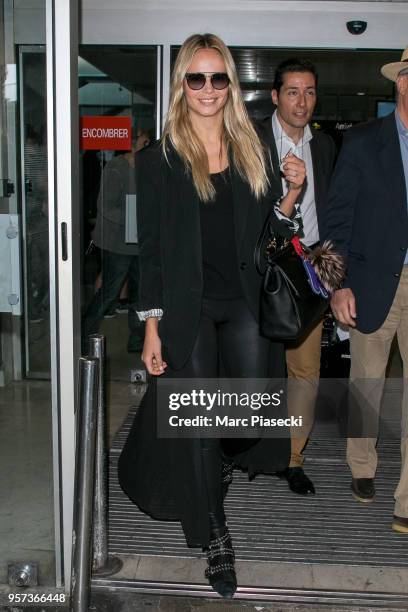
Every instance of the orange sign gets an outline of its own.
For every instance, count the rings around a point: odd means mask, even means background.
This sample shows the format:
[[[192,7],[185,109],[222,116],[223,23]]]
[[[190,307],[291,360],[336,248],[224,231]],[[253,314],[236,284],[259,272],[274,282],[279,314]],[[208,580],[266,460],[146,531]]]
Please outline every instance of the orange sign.
[[[80,141],[81,150],[131,150],[132,134],[132,118],[128,116],[81,116]]]

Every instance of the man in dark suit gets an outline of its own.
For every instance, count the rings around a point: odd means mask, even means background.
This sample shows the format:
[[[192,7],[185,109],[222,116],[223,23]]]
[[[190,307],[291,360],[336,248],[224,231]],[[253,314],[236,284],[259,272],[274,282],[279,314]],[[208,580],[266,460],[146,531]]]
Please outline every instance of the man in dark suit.
[[[308,247],[318,245],[321,231],[321,215],[326,203],[326,198],[335,157],[335,144],[329,136],[309,127],[316,103],[317,74],[314,65],[306,59],[289,59],[281,63],[276,70],[272,92],[272,99],[277,108],[272,117],[265,120],[260,126],[261,137],[269,147],[273,174],[276,180],[273,187],[280,196],[286,195],[288,187],[280,172],[280,167],[283,159],[290,151],[306,163],[307,177],[304,188],[299,192],[298,209],[302,222],[301,240]],[[312,425],[320,370],[322,320],[299,342],[286,344],[286,361],[289,380],[288,395],[288,408],[289,414],[303,417],[304,426],[302,432],[292,432],[290,465],[281,476],[286,478],[292,491],[303,495],[315,492],[314,486],[303,470],[304,457],[303,452]]]
[[[382,75],[396,83],[398,94],[397,108],[390,115],[353,128],[346,134],[331,185],[328,204],[324,217],[324,237],[331,239],[346,259],[347,275],[342,287],[332,297],[332,308],[337,320],[350,327],[351,367],[350,378],[361,399],[365,401],[364,412],[359,414],[360,424],[371,423],[371,427],[362,430],[350,429],[347,448],[347,459],[352,475],[352,495],[360,502],[372,502],[375,496],[374,478],[377,465],[376,438],[380,406],[386,367],[393,338],[397,334],[404,365],[404,378],[408,377],[408,224],[407,201],[408,161],[408,48],[401,61],[383,66]],[[408,417],[408,397],[405,390],[402,409],[402,467],[400,480],[396,490],[393,529],[402,533],[408,533],[408,450],[406,426]]]

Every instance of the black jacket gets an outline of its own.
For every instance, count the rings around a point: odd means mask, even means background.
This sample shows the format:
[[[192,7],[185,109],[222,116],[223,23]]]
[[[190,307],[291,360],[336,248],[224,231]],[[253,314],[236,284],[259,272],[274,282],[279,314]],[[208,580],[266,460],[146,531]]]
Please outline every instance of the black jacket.
[[[180,369],[190,356],[196,336],[201,312],[203,285],[199,199],[190,175],[177,153],[173,149],[168,152],[168,164],[163,154],[160,143],[156,143],[139,154],[138,164],[137,199],[140,270],[139,311],[162,308],[164,315],[159,325],[159,332],[164,348],[164,354],[174,369]],[[238,262],[244,295],[254,316],[258,321],[261,278],[257,272],[254,263],[254,248],[265,219],[272,209],[278,195],[271,192],[269,196],[257,201],[253,195],[247,182],[241,178],[231,162],[230,168],[235,216],[235,227]],[[277,229],[281,225],[276,219]]]
[[[310,147],[313,166],[314,184],[314,188],[319,235],[321,238],[322,232],[321,220],[322,218],[322,212],[326,204],[331,175],[332,175],[336,152],[334,141],[330,136],[317,130],[311,129],[313,137],[310,142]],[[273,171],[272,178],[272,191],[280,197],[283,195],[281,178],[279,166],[280,162],[272,127],[272,117],[268,118],[258,123],[257,128],[258,133],[263,142],[269,147]]]
[[[324,237],[332,240],[347,262],[347,279],[343,285],[351,288],[356,298],[357,318],[356,325],[358,330],[369,334],[381,326],[388,314],[396,292],[408,244],[407,194],[400,146],[395,117],[393,113],[386,117],[353,127],[346,134],[336,166],[323,219]]]

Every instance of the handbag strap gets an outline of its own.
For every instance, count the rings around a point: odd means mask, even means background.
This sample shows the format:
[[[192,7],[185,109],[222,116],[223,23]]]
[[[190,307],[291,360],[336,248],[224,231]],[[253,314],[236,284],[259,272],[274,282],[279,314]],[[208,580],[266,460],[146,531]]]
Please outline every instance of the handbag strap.
[[[262,260],[262,247],[265,242],[266,238],[271,238],[274,234],[271,224],[270,220],[271,216],[275,212],[271,212],[266,219],[262,230],[260,234],[255,247],[254,256],[254,260],[256,268],[259,274],[262,275],[265,273],[265,269],[263,269],[261,264]],[[301,244],[298,236],[293,236],[289,241],[293,246],[294,249],[298,256],[305,260],[306,256],[304,249]]]
[[[264,274],[265,270],[263,270],[261,265],[262,255],[262,246],[264,243],[266,238],[272,236],[272,233],[270,225],[270,215],[268,215],[265,222],[256,244],[254,254],[254,262],[257,270],[260,275]]]

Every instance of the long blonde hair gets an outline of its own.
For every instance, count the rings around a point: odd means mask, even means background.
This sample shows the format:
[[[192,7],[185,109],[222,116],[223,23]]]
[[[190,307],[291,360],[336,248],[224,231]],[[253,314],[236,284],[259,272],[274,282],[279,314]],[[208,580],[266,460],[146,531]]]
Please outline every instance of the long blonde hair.
[[[229,50],[220,38],[212,34],[194,34],[184,42],[178,54],[174,67],[172,77],[169,108],[162,139],[162,145],[165,156],[169,141],[191,171],[194,184],[201,200],[208,201],[214,198],[215,191],[210,178],[208,158],[202,142],[194,130],[189,114],[183,88],[183,82],[194,55],[199,49],[216,49],[223,58],[229,79],[229,94],[224,109],[222,138],[228,153],[232,153],[232,160],[241,177],[248,182],[252,191],[258,199],[267,192],[268,182],[263,148],[256,132],[250,120],[244,104],[234,61]]]

